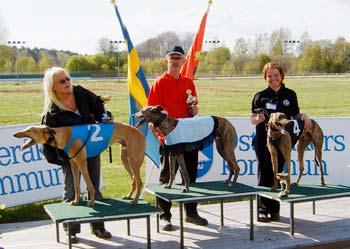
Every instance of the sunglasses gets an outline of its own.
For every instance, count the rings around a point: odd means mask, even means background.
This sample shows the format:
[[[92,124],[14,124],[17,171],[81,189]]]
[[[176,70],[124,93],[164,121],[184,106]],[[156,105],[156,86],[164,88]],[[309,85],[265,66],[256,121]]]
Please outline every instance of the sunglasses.
[[[66,77],[66,78],[59,81],[60,84],[65,84],[66,82],[70,82],[71,79],[68,77]]]

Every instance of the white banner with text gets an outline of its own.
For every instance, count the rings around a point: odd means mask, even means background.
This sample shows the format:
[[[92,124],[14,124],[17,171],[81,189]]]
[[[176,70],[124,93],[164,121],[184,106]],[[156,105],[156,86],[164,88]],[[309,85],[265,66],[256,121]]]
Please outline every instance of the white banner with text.
[[[350,118],[315,118],[321,127],[324,133],[323,153],[322,162],[326,183],[333,184],[350,185]],[[252,140],[255,135],[255,126],[251,125],[250,120],[246,118],[228,118],[235,127],[238,135],[238,141],[235,147],[235,152],[238,164],[240,168],[239,182],[251,185],[257,185],[257,162],[254,149],[252,145]],[[221,180],[225,180],[228,176],[229,171],[227,164],[217,152],[214,144],[199,152],[199,158],[197,176],[197,182],[203,182]],[[319,170],[314,159],[314,149],[312,143],[306,150],[304,158],[305,164],[305,168],[301,183],[320,183],[320,179]],[[146,167],[146,185],[157,184],[158,182],[160,170],[147,158]],[[295,181],[299,171],[296,149],[294,147],[292,153],[291,172],[292,182]],[[180,174],[177,172],[177,183],[181,182]]]

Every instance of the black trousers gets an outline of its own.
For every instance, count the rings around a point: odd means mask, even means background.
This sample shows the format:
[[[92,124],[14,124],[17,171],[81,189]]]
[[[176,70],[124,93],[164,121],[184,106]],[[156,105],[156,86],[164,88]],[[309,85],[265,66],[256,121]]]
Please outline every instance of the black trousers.
[[[197,175],[198,159],[198,150],[194,150],[192,151],[184,153],[184,158],[186,165],[187,170],[190,178],[190,183],[195,183]],[[161,155],[160,159],[163,167],[161,171],[159,180],[161,184],[168,183],[170,175],[169,163],[169,159],[167,156]],[[172,215],[170,211],[172,203],[157,197],[156,200],[161,210],[160,218],[165,219],[170,221]],[[187,217],[192,217],[198,215],[197,208],[197,203],[188,203],[184,205],[186,212]],[[179,167],[179,166],[176,162],[176,173]]]
[[[253,144],[255,148],[255,151],[258,163],[258,186],[272,187],[274,182],[273,170],[272,166],[271,157],[267,147],[267,135],[265,131],[258,130],[256,133]],[[258,204],[259,212],[263,212],[267,214],[276,213],[280,212],[280,202],[267,198],[259,196],[258,200]],[[285,161],[283,156],[281,152],[278,152],[278,172],[282,172]]]
[[[93,185],[96,191],[95,194],[95,199],[98,200],[103,198],[101,192],[99,191],[100,181],[100,170],[101,166],[100,163],[100,157],[98,156],[96,157],[90,158],[86,161],[88,161],[88,171]],[[69,202],[73,200],[75,195],[73,177],[70,165],[66,165],[62,167],[64,179],[64,183],[63,202]],[[104,222],[94,222],[90,224],[92,229],[104,229]],[[80,233],[80,224],[75,224],[70,226],[71,233],[73,234]],[[63,223],[64,230],[67,232],[68,231],[67,226]]]

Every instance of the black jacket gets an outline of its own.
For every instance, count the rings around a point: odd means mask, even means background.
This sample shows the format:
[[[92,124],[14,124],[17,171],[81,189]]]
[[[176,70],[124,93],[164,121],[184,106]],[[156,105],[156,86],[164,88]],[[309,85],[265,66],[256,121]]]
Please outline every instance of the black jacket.
[[[46,113],[42,120],[42,124],[46,125],[53,128],[67,126],[90,123],[101,122],[104,111],[103,103],[100,98],[92,92],[80,86],[73,86],[73,91],[78,110],[80,115],[77,114],[71,111],[61,110],[57,105],[53,104],[52,108]],[[43,145],[43,152],[48,162],[53,164],[64,165],[64,163],[60,158],[67,161],[68,157],[66,153],[62,150],[58,150],[58,156],[56,149],[49,145]]]

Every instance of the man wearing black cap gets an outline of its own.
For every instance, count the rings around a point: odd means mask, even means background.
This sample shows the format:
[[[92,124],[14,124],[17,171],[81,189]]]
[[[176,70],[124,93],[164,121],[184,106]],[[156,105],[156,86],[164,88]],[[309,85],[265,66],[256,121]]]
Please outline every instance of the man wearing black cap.
[[[148,105],[160,105],[164,107],[170,117],[175,118],[188,118],[197,115],[198,113],[196,88],[192,80],[183,76],[180,74],[181,68],[185,61],[185,53],[181,46],[176,46],[166,52],[165,60],[167,64],[167,71],[157,79],[155,81],[152,85],[148,99]],[[198,150],[188,152],[184,152],[184,156],[191,183],[195,182],[197,173],[198,157]],[[160,218],[163,222],[163,230],[168,231],[172,231],[171,218],[171,203],[158,198],[156,199],[161,210]],[[198,215],[197,208],[197,203],[185,204],[186,216],[186,222],[188,222],[204,226],[208,225],[208,221]],[[169,163],[168,158],[161,155],[161,162],[163,166],[159,179],[161,183],[167,183],[169,179]],[[195,101],[188,102],[189,97]],[[179,167],[176,164],[176,169]]]

